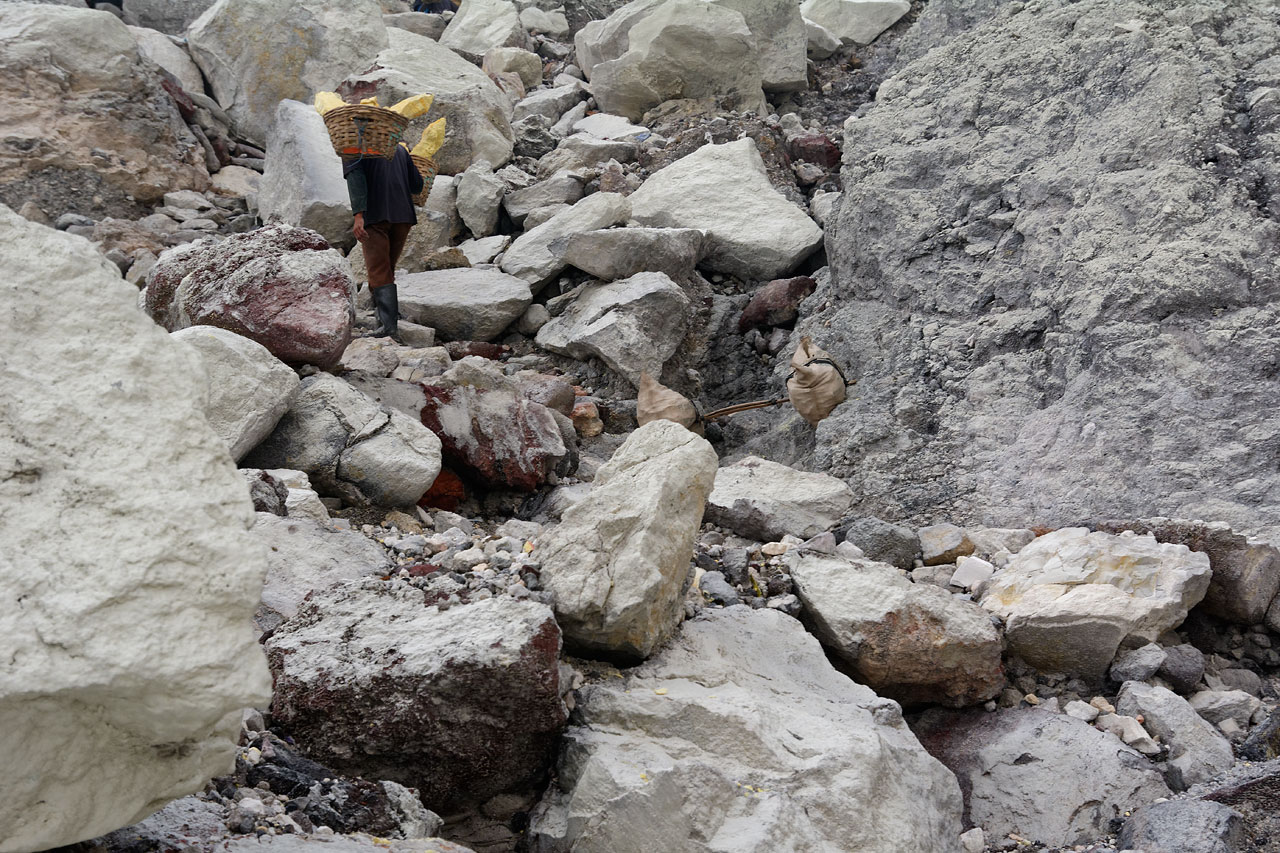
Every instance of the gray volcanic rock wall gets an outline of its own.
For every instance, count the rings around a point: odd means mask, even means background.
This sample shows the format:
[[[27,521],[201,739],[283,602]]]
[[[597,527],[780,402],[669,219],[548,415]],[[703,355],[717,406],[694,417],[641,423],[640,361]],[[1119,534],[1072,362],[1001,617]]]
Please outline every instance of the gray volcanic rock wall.
[[[862,378],[849,401],[818,429],[813,465],[849,480],[860,499],[853,509],[882,517],[1055,524],[1137,510],[1226,520],[1238,529],[1280,531],[1280,429],[1273,412],[1280,401],[1276,201],[1271,200],[1280,176],[1280,29],[1265,2],[1086,1],[1015,4],[908,65],[881,86],[876,104],[846,124],[842,206],[826,236],[832,274],[806,303],[799,331],[809,333]]]

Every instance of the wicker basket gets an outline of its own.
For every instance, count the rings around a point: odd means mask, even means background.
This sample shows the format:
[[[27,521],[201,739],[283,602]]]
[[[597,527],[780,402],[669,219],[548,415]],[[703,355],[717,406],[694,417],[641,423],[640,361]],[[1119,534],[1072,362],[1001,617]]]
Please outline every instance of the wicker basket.
[[[392,159],[397,145],[408,124],[409,119],[389,109],[367,105],[347,105],[329,110],[323,116],[334,150],[340,157],[349,159],[370,156]]]
[[[418,206],[423,204],[429,195],[433,181],[438,172],[438,166],[432,158],[415,155],[410,156],[422,177],[424,182],[423,190],[412,197],[413,205]]]

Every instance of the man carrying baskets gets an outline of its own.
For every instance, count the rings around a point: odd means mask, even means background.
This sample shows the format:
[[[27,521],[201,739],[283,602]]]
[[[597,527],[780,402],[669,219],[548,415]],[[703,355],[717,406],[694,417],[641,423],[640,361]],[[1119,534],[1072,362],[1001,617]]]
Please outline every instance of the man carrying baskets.
[[[398,338],[398,300],[395,279],[395,269],[410,230],[418,222],[412,197],[424,189],[424,180],[406,148],[396,145],[391,159],[375,156],[346,161],[344,168],[354,219],[353,232],[363,249],[371,295],[380,326],[373,335]]]

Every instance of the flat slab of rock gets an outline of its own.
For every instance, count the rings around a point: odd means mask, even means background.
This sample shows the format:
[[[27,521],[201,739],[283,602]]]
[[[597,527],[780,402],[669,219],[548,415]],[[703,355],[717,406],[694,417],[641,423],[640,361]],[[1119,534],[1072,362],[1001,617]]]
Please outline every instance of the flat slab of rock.
[[[986,611],[933,585],[912,583],[897,568],[868,560],[846,560],[835,557],[789,554],[787,559],[795,589],[820,639],[854,667],[860,678],[880,694],[904,703],[936,703],[956,708],[995,698],[1003,687],[1002,642]]]
[[[542,537],[538,551],[542,564],[541,584],[556,596],[555,610],[567,643],[587,654],[632,659],[645,659],[673,633],[683,616],[683,587],[707,495],[711,490],[719,458],[706,440],[669,421],[656,421],[634,431],[595,476],[589,497],[565,511],[560,525]]]
[[[1125,637],[1153,641],[1162,633],[1181,624],[1190,609],[1203,598],[1211,577],[1208,557],[1179,545],[1159,544],[1151,537],[1126,532],[1118,536],[1079,528],[1065,528],[1035,539],[1016,554],[1005,567],[993,576],[982,599],[982,606],[1004,618],[1009,649],[1032,665],[1045,672],[1072,672],[1096,679],[1105,673]]]
[[[699,229],[707,233],[701,266],[749,280],[772,280],[788,273],[821,243],[823,232],[803,210],[786,200],[768,181],[762,157],[750,138],[720,145],[706,145],[653,174],[630,197],[632,219],[644,226]]]
[[[5,390],[0,409],[0,540],[5,544],[0,566],[0,629],[5,649],[0,678],[0,742],[7,778],[0,804],[0,847],[8,851],[41,850],[77,842],[139,821],[169,800],[201,789],[208,778],[230,772],[236,751],[241,708],[267,701],[271,684],[250,622],[266,569],[265,555],[247,532],[252,519],[246,484],[203,413],[205,391],[198,359],[136,309],[137,292],[86,240],[29,222],[0,204],[0,229],[10,237],[0,245],[0,350]]]
[[[442,340],[465,340],[492,341],[525,312],[533,298],[529,284],[524,280],[493,269],[458,268],[449,270],[413,273],[399,277],[397,283],[400,312],[405,319],[433,327]]]
[[[1246,849],[1246,828],[1240,813],[1226,805],[1210,801],[1187,799],[1152,804],[1138,809],[1126,822],[1116,841],[1122,849],[1165,851],[1169,853],[1233,853]]]
[[[638,834],[664,850],[953,851],[960,832],[961,799],[954,777],[923,751],[903,722],[898,706],[833,670],[816,640],[794,619],[773,611],[734,607],[711,611],[684,625],[679,634],[648,663],[580,689],[574,724],[565,735],[557,782],[531,816],[530,834],[536,850],[632,850]],[[654,822],[654,802],[665,803],[660,821]]]
[[[1171,794],[1159,774],[1145,757],[1108,734],[1073,717],[1036,709],[1008,709],[991,713],[980,710],[963,712],[929,711],[912,728],[927,750],[955,773],[965,794],[966,820],[984,829],[989,837],[1001,838],[1013,833],[1050,845],[1060,846],[1091,842],[1108,831],[1111,821],[1138,807]]]
[[[869,44],[886,29],[891,26],[910,10],[910,3],[905,0],[805,0],[799,7],[803,18],[820,26],[840,40],[844,44]]]
[[[525,280],[536,290],[560,273],[566,265],[566,261],[551,248],[558,240],[583,232],[607,228],[626,220],[631,214],[631,206],[627,197],[617,193],[598,192],[580,201],[517,238],[505,252],[500,265],[502,271]]]
[[[562,247],[555,247],[565,262],[603,281],[612,281],[648,271],[659,272],[678,280],[692,273],[702,254],[704,235],[697,229],[665,228],[641,228],[637,227],[596,230],[570,235]]]
[[[1195,784],[1213,779],[1231,768],[1235,760],[1231,745],[1212,723],[1202,718],[1188,701],[1165,688],[1131,680],[1123,685],[1115,703],[1117,713],[1143,717],[1143,726],[1169,748],[1167,760],[1163,766],[1166,780],[1172,790],[1182,791]]]
[[[757,457],[748,457],[717,472],[715,488],[707,502],[706,521],[729,529],[742,536],[760,541],[777,540],[788,534],[808,539],[832,527],[846,514],[853,499],[853,493],[844,482],[824,474],[803,472]]]
[[[491,49],[507,46],[522,46],[529,40],[521,25],[517,6],[509,0],[477,0],[458,8],[439,40],[444,47],[482,57]]]

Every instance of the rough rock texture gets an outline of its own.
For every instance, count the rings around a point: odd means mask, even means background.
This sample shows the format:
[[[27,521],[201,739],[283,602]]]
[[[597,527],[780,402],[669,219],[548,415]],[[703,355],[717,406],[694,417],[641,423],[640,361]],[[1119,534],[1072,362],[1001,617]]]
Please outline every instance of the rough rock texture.
[[[0,115],[4,116],[4,138],[0,142],[0,201],[18,208],[30,200],[53,217],[69,210],[85,215],[142,215],[143,206],[158,203],[165,192],[183,188],[202,190],[209,186],[203,149],[184,124],[170,95],[164,90],[153,65],[141,59],[132,33],[117,17],[91,9],[17,3],[0,4],[0,71],[7,83],[0,95]]]
[[[1211,722],[1202,718],[1187,701],[1166,688],[1131,681],[1124,684],[1115,702],[1117,713],[1136,717],[1141,715],[1147,731],[1169,747],[1167,759],[1162,768],[1170,788],[1176,791],[1184,790],[1192,785],[1212,779],[1231,768],[1234,762],[1232,747]]]
[[[839,362],[862,368],[858,393],[818,429],[814,464],[853,484],[861,512],[887,518],[1046,525],[1149,514],[1225,520],[1237,530],[1274,533],[1280,527],[1274,381],[1272,365],[1280,340],[1274,305],[1280,284],[1272,259],[1278,234],[1274,189],[1280,110],[1271,65],[1280,32],[1264,1],[1085,0],[1023,9],[1005,3],[994,21],[957,35],[883,83],[869,112],[847,124],[841,210],[827,226],[832,275],[797,330],[814,334]]]
[[[881,853],[888,850],[955,851],[960,828],[960,797],[954,778],[923,751],[903,722],[898,707],[833,670],[816,641],[794,620],[778,612],[736,607],[713,611],[685,625],[675,639],[651,661],[627,672],[623,680],[607,680],[584,688],[558,764],[558,782],[532,816],[530,835],[535,853],[610,853],[647,849],[693,853],[757,850],[801,850],[813,853]]]
[[[1111,822],[1132,809],[1171,794],[1158,773],[1145,757],[1108,734],[1070,716],[1036,709],[1008,709],[990,713],[980,710],[965,712],[928,711],[912,728],[927,750],[956,774],[965,800],[964,825],[982,827],[991,838],[1004,838],[1009,832],[1049,845],[1068,845],[1092,841],[1109,830]]]
[[[549,351],[569,355],[581,360],[596,356],[638,388],[642,371],[660,377],[664,365],[684,340],[689,323],[690,301],[683,290],[664,273],[646,272],[608,283],[588,284],[576,294],[560,314],[543,325],[536,335],[538,345]]]
[[[459,7],[438,42],[448,48],[482,57],[492,48],[524,45],[528,37],[521,26],[517,5],[509,0],[475,0]]]
[[[591,84],[591,90],[602,110],[638,121],[647,110],[674,99],[718,98],[731,109],[762,111],[765,106],[761,62],[756,39],[741,14],[724,5],[696,0],[636,0],[602,21],[592,22],[577,33],[574,40],[578,60]]]
[[[1152,534],[1158,541],[1185,545],[1191,549],[1208,555],[1213,576],[1200,608],[1212,615],[1243,625],[1255,625],[1262,622],[1280,586],[1280,551],[1268,543],[1252,541],[1232,531],[1226,523],[1157,518],[1133,522],[1108,522],[1098,528],[1114,532],[1125,530]]]
[[[203,410],[210,425],[226,444],[233,459],[238,461],[272,431],[286,410],[299,383],[297,374],[272,355],[265,347],[243,336],[216,327],[200,325],[174,331],[172,336],[195,353],[205,372],[205,401]]]
[[[332,90],[354,68],[367,68],[380,51],[388,46],[388,35],[376,0],[349,0],[338,5],[322,0],[299,0],[283,3],[272,0],[219,0],[193,23],[187,33],[190,52],[207,78],[213,94],[243,133],[256,140],[266,140],[280,100],[291,99],[310,102],[317,91]]]
[[[10,236],[0,247],[0,289],[6,309],[0,316],[0,536],[5,552],[0,561],[0,635],[5,638],[4,668],[0,668],[0,739],[7,779],[0,803],[0,849],[8,853],[61,846],[133,823],[231,768],[242,707],[265,701],[271,688],[249,621],[266,569],[264,555],[246,531],[253,517],[244,482],[202,414],[203,392],[197,360],[136,310],[136,291],[85,240],[28,222],[0,205],[0,229]]]
[[[258,512],[254,526],[254,533],[268,551],[268,570],[257,617],[258,625],[264,629],[276,627],[280,622],[297,614],[300,604],[309,592],[368,575],[384,575],[393,564],[384,550],[362,534],[348,530],[334,530],[323,524],[306,518],[282,518],[274,514]]]
[[[330,244],[350,244],[352,219],[349,195],[342,173],[342,161],[334,151],[322,118],[312,105],[285,99],[278,105],[273,126],[267,137],[266,158],[258,197],[260,216],[265,223],[278,222],[308,228],[321,234]]]
[[[542,565],[541,584],[555,596],[555,612],[569,646],[590,655],[645,659],[672,634],[684,615],[683,590],[705,503],[714,481],[718,458],[708,441],[669,421],[657,421],[636,429],[596,474],[589,497],[564,512],[561,524],[542,537],[538,551]]]
[[[505,183],[495,175],[488,163],[482,162],[471,166],[459,177],[456,206],[460,217],[474,238],[482,238],[493,234],[496,228],[505,192]]]
[[[442,340],[479,341],[492,341],[524,313],[533,300],[528,282],[494,269],[459,268],[448,270],[412,273],[398,278],[399,308],[404,319],[433,327]]]
[[[754,293],[738,319],[738,332],[745,332],[751,328],[780,326],[792,323],[797,317],[800,303],[816,289],[816,282],[807,275],[770,281]]]
[[[305,472],[320,491],[359,505],[399,506],[416,503],[430,487],[441,469],[441,441],[428,429],[401,412],[385,408],[338,377],[323,373],[304,379],[289,408],[272,433],[245,458],[245,464],[262,468],[289,468]]]
[[[442,375],[422,382],[425,401],[420,420],[441,439],[444,464],[456,472],[489,487],[533,491],[560,466],[570,453],[551,410],[522,396],[517,381],[502,374],[500,367],[485,359],[467,356]]]
[[[822,231],[803,210],[785,199],[769,182],[762,159],[753,139],[745,138],[734,142],[705,145],[655,173],[629,197],[633,219],[642,225],[700,229],[708,233],[700,266],[751,280],[770,280],[786,274],[822,243]]]
[[[1238,853],[1244,849],[1245,835],[1243,820],[1238,812],[1223,804],[1199,800],[1181,800],[1153,804],[1140,808],[1127,820],[1117,839],[1120,849],[1138,849],[1152,853]]]
[[[893,566],[868,560],[849,561],[835,557],[789,554],[787,559],[796,592],[820,639],[851,665],[860,678],[879,694],[904,703],[935,703],[957,708],[994,698],[1004,686],[1001,638],[985,610],[932,584],[914,584]]]
[[[824,474],[803,472],[757,457],[748,457],[721,469],[716,475],[715,488],[708,500],[706,513],[708,522],[726,527],[743,536],[761,541],[777,540],[788,534],[807,539],[832,527],[847,511],[853,497],[845,483]]]
[[[313,231],[277,224],[215,243],[190,243],[163,253],[148,278],[144,308],[155,321],[171,331],[194,325],[208,325],[226,329],[260,343],[284,363],[329,367],[336,363],[350,341],[354,313],[349,299],[355,288],[344,259]]]
[[[677,281],[691,274],[702,255],[703,233],[695,229],[639,228],[614,228],[572,234],[567,239],[560,253],[565,262],[603,281],[612,281],[648,271],[661,272]]]
[[[808,81],[806,57],[807,35],[805,24],[796,3],[791,0],[713,0],[717,5],[737,11],[742,15],[748,28],[757,40],[763,89],[768,92],[791,92],[806,90]]]
[[[503,271],[528,281],[537,290],[564,269],[566,262],[553,248],[558,240],[578,233],[610,227],[626,220],[631,214],[631,205],[626,197],[618,193],[598,192],[580,201],[518,237],[506,251],[500,265]]]
[[[171,38],[156,30],[143,27],[130,26],[129,30],[136,42],[140,55],[149,59],[174,76],[185,91],[203,93],[204,84],[202,75],[186,50],[175,43]]]
[[[405,839],[399,840],[360,834],[338,836],[306,837],[295,835],[264,836],[260,837],[242,836],[229,841],[224,849],[232,853],[260,853],[266,849],[275,853],[474,853],[473,849],[439,837]]]
[[[404,30],[392,28],[388,33],[390,47],[379,53],[370,71],[347,78],[338,91],[360,99],[376,95],[382,104],[393,104],[403,98],[426,92],[434,94],[433,106],[429,113],[412,121],[404,135],[411,145],[416,143],[423,129],[432,121],[445,116],[448,128],[444,145],[434,157],[443,175],[459,174],[475,162],[486,161],[497,169],[512,157],[514,138],[510,125],[511,103],[482,71],[449,49],[426,37]]]
[[[393,780],[419,789],[424,804],[435,810],[482,802],[496,795],[535,784],[544,772],[567,714],[560,697],[559,672],[560,631],[549,608],[538,603],[501,597],[440,609],[417,587],[373,580],[350,582],[313,595],[265,644],[275,681],[272,714],[311,758],[344,773]]]
[[[806,0],[799,6],[804,19],[818,25],[846,44],[853,43],[863,45],[869,44],[911,9],[911,4],[906,0]]]
[[[188,27],[204,12],[214,4],[215,0],[122,0],[121,6],[126,18],[131,23],[172,35],[182,36]]]
[[[1044,672],[1072,672],[1096,679],[1106,672],[1121,641],[1130,636],[1150,642],[1182,623],[1190,609],[1202,599],[1210,581],[1209,557],[1180,545],[1156,543],[1152,537],[1125,532],[1118,536],[1079,528],[1064,528],[1036,539],[1021,550],[1004,568],[993,576],[981,601],[984,607],[1005,619],[1009,650]]]

